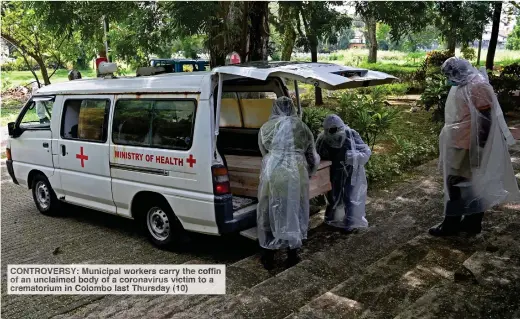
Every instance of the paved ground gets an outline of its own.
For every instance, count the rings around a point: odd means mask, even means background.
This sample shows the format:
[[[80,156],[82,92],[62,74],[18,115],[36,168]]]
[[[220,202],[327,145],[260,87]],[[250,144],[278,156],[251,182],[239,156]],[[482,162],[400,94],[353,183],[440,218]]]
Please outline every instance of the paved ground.
[[[12,296],[5,294],[6,284],[6,264],[23,263],[34,263],[38,264],[47,263],[150,264],[213,263],[233,263],[256,252],[257,248],[253,241],[240,236],[228,238],[198,236],[188,253],[176,253],[158,250],[147,241],[132,221],[86,209],[68,206],[64,217],[56,218],[44,216],[37,211],[32,200],[30,191],[11,183],[3,162],[2,162],[1,212],[2,300],[2,318],[44,318],[64,312],[103,297],[95,296]],[[58,254],[54,253],[58,247]]]
[[[146,241],[130,221],[85,209],[69,207],[64,217],[53,218],[40,215],[35,208],[29,191],[10,183],[4,165],[2,165],[2,233],[2,318],[85,318],[139,318],[146,315],[150,318],[171,318],[175,313],[178,318],[193,318],[195,314],[206,314],[203,318],[212,318],[207,309],[231,314],[231,310],[222,306],[235,302],[231,295],[220,298],[209,298],[205,296],[192,296],[188,298],[177,296],[41,296],[10,296],[5,294],[5,270],[8,263],[109,263],[132,264],[149,263],[160,264],[201,263],[223,263],[231,265],[228,279],[230,294],[243,291],[244,287],[256,287],[239,296],[246,302],[268,306],[276,302],[283,302],[292,294],[284,292],[300,287],[314,293],[320,292],[326,284],[332,287],[338,283],[336,279],[320,279],[324,268],[319,268],[315,277],[313,270],[305,268],[309,264],[304,262],[291,273],[278,270],[281,276],[274,277],[262,271],[254,255],[258,250],[252,242],[242,237],[216,238],[198,237],[188,253],[174,253],[157,250]],[[357,259],[377,256],[379,250],[392,251],[391,243],[397,244],[421,233],[439,219],[438,212],[442,210],[435,162],[418,171],[422,180],[394,186],[392,190],[374,190],[369,205],[368,217],[376,231],[364,237],[356,236],[346,240],[326,230],[312,237],[304,248],[303,259],[332,255],[321,267],[347,261],[350,267],[354,267],[353,259],[348,257],[349,253],[358,254]],[[340,249],[336,251],[329,249],[335,243]],[[515,151],[516,159],[520,153],[520,146]],[[344,272],[349,272],[345,265],[340,265]],[[278,307],[273,312],[285,310]],[[295,292],[294,298],[302,296]],[[284,317],[283,312],[275,317]],[[339,257],[343,252],[347,257]],[[515,161],[517,172],[519,168]]]

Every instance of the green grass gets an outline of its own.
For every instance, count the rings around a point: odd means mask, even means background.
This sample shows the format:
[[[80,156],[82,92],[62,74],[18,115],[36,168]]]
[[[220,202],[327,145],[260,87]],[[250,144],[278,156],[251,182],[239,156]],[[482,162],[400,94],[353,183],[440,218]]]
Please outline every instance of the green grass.
[[[7,87],[14,87],[27,84],[35,80],[33,74],[29,71],[13,71],[9,72],[2,72],[1,78],[3,84],[6,80],[8,84]],[[56,72],[50,79],[51,83],[56,83],[68,81],[68,76],[69,70],[64,69],[56,70]],[[90,68],[86,70],[79,70],[83,78],[96,78],[96,72]],[[39,79],[43,84],[41,75],[39,70],[35,71]],[[127,72],[125,76],[134,76],[136,72]],[[49,69],[48,71],[50,75],[54,71]],[[4,85],[1,86],[4,87]]]
[[[20,110],[24,103],[15,99],[2,99],[2,103],[0,113],[0,126],[4,127],[10,122],[14,122],[16,119],[18,115]]]

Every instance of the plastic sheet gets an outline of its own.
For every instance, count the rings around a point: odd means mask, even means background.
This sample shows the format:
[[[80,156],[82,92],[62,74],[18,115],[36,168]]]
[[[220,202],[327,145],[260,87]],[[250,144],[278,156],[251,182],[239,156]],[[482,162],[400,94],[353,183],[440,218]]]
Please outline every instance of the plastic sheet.
[[[450,82],[456,84],[450,89],[445,108],[445,124],[439,138],[440,156],[440,165],[443,169],[444,181],[445,214],[450,216],[463,215],[483,212],[498,204],[508,201],[520,201],[520,194],[514,174],[506,140],[511,135],[505,123],[501,109],[492,87],[485,76],[473,67],[468,61],[458,58],[450,58],[443,64],[442,69]]]
[[[264,157],[263,160],[258,193],[257,225],[259,242],[261,247],[269,249],[298,248],[302,246],[302,240],[306,239],[309,220],[309,177],[315,173],[319,165],[320,159],[316,152],[313,136],[310,130],[297,116],[292,100],[287,97],[281,97],[274,102],[272,113],[269,120],[261,128],[259,134],[259,147]]]
[[[351,230],[351,229],[367,227],[368,223],[365,217],[365,204],[368,185],[364,166],[368,161],[371,155],[371,151],[355,130],[351,129],[336,115],[328,115],[324,121],[324,132],[319,135],[316,143],[318,153],[323,159],[332,160],[331,173],[331,180],[332,188],[327,197],[329,204],[326,211],[325,222],[330,225]]]

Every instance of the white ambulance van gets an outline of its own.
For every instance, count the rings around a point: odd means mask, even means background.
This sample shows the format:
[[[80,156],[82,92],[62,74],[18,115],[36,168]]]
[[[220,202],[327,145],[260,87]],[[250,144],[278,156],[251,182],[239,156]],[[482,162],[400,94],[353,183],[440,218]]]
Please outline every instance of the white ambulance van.
[[[385,73],[331,64],[286,62],[227,66],[216,68],[209,72],[179,73],[117,78],[110,76],[53,84],[39,89],[24,106],[16,121],[8,124],[9,132],[7,168],[13,182],[31,190],[37,209],[44,214],[51,215],[59,212],[61,201],[136,220],[144,227],[153,243],[159,246],[175,246],[185,231],[217,235],[249,229],[256,224],[256,190],[261,163],[261,155],[258,148],[258,129],[268,120],[274,98],[290,95],[284,80],[294,81],[298,108],[301,115],[297,82],[303,82],[331,90],[389,83],[397,79]],[[327,165],[323,165],[322,177],[314,181],[313,196],[329,190]]]

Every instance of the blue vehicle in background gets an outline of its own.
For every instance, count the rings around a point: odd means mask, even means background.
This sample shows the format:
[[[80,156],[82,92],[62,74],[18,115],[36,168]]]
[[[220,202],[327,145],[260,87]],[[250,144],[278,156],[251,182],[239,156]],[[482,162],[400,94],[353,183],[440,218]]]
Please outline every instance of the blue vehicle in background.
[[[206,71],[210,69],[208,60],[201,60],[179,59],[151,59],[151,67],[164,67],[166,72],[166,73],[181,72],[189,72]]]

